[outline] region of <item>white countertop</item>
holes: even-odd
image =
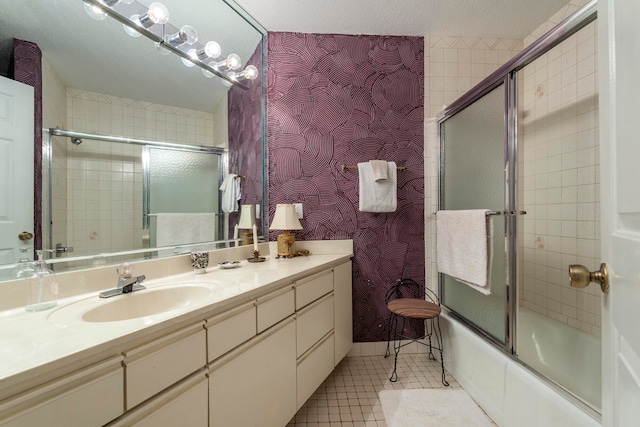
[[[158,314],[126,320],[109,322],[85,322],[78,316],[63,314],[73,312],[72,306],[87,306],[105,304],[116,298],[125,298],[145,291],[100,300],[96,292],[71,297],[58,301],[58,307],[40,312],[26,312],[23,307],[0,312],[0,389],[22,381],[21,376],[31,377],[109,349],[123,346],[132,347],[146,335],[163,328],[189,321],[195,322],[205,319],[210,313],[221,311],[230,305],[250,300],[302,277],[349,260],[351,253],[315,255],[286,259],[277,259],[271,256],[263,263],[249,263],[243,260],[238,268],[222,269],[216,265],[209,267],[206,274],[185,273],[143,282],[148,290],[177,283],[193,283],[211,288],[212,292],[207,297],[180,308]],[[136,274],[145,274],[144,270]]]

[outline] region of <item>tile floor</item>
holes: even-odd
[[[444,388],[441,382],[441,368],[439,362],[429,360],[426,353],[400,353],[398,361],[398,381],[392,384],[388,378],[393,366],[393,355],[386,359],[382,356],[361,356],[345,358],[293,418],[286,427],[386,427],[378,395],[381,390],[390,389]],[[452,389],[461,387],[448,372],[446,378]]]

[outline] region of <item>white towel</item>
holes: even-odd
[[[215,240],[215,233],[217,221],[215,213],[157,213],[156,241],[158,247],[171,246],[183,244],[206,242]]]
[[[437,268],[439,272],[444,273],[486,295],[490,295],[491,275],[491,267],[493,247],[493,226],[492,217],[487,215],[488,210],[469,210],[447,211],[437,211],[436,222],[437,244]]]
[[[240,179],[238,179],[236,174],[228,174],[224,179],[219,189],[222,191],[221,202],[221,208],[224,213],[238,212],[238,202],[241,198],[241,194]]]
[[[388,176],[387,180],[376,182],[374,179],[370,162],[358,163],[359,179],[359,210],[363,212],[394,212],[397,207],[397,168],[395,162],[387,162]]]
[[[369,162],[371,166],[374,181],[378,182],[383,181],[388,179],[388,166],[386,161],[380,160],[370,160]]]

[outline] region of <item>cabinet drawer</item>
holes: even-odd
[[[333,329],[334,316],[333,307],[333,293],[326,296],[302,310],[298,312],[296,327],[297,358],[301,356],[319,340]]]
[[[270,427],[282,427],[296,414],[296,378],[295,333],[294,319],[291,317],[211,364],[209,368],[209,389],[210,427],[247,427],[251,426]]]
[[[333,271],[328,269],[327,271],[321,272],[295,282],[294,284],[296,291],[296,310],[298,310],[333,290]]]
[[[260,333],[294,313],[295,309],[295,293],[293,287],[286,287],[263,297],[257,299],[257,332]]]
[[[208,427],[208,381],[204,368],[195,374],[173,386],[128,413],[114,422],[105,427],[173,427],[182,425],[192,427]]]
[[[299,360],[297,367],[297,409],[301,408],[307,400],[316,390],[334,369],[334,335],[331,333],[309,351],[304,357]]]
[[[73,427],[100,426],[123,414],[124,390],[124,376],[121,364],[122,357],[117,357],[78,371],[67,376],[38,387],[33,391],[22,394],[15,398],[6,401],[0,405],[0,426],[7,427],[43,426],[60,427]]]
[[[256,309],[254,303],[251,302],[224,313],[216,317],[207,320],[205,326],[207,330],[208,345],[208,362],[212,361],[253,337],[256,335]]]
[[[201,323],[177,332],[138,348],[124,353],[125,358],[126,390],[126,408],[130,409],[192,373],[206,364],[206,333]]]

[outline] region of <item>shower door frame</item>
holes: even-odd
[[[49,240],[48,245],[53,246],[53,226],[51,228],[53,211],[52,204],[52,181],[51,177],[53,157],[53,136],[83,139],[142,146],[143,190],[143,216],[142,220],[143,230],[148,230],[148,196],[149,168],[148,155],[146,162],[144,152],[150,148],[158,148],[208,154],[218,154],[218,178],[221,183],[225,169],[228,169],[228,159],[227,150],[222,148],[207,146],[167,142],[137,138],[133,138],[55,128],[43,128],[43,172],[47,177],[48,200],[46,208],[47,212],[42,213],[49,218],[44,224],[48,224],[45,232]],[[223,223],[219,220],[217,233],[220,237],[223,232]],[[143,249],[147,249],[144,245],[143,240]],[[50,250],[55,250],[52,246]],[[221,214],[220,209],[217,213]]]
[[[518,134],[517,129],[517,72],[593,21],[597,18],[597,0],[592,0],[542,36],[471,89],[466,93],[444,109],[442,115],[438,117],[438,129],[440,145],[439,180],[438,184],[439,208],[444,206],[444,194],[442,187],[444,181],[443,140],[443,130],[444,122],[463,110],[503,83],[505,90],[505,147],[507,151],[505,174],[505,223],[507,242],[505,255],[508,261],[506,267],[508,281],[506,297],[505,343],[501,343],[457,314],[456,316],[477,332],[512,355],[516,355],[515,342],[516,323],[515,314],[517,302],[517,244],[516,240],[517,222],[517,163]],[[439,277],[439,292],[444,293],[442,273]]]
[[[199,146],[170,147],[153,144],[144,144],[142,148],[142,173],[143,181],[142,198],[143,206],[142,210],[143,243],[143,248],[150,248],[151,236],[149,235],[150,231],[150,217],[157,214],[150,211],[150,183],[151,177],[150,166],[150,151],[152,148],[214,155],[218,155],[218,182],[221,183],[224,177],[224,171],[227,166],[228,157],[225,150],[213,147]],[[224,232],[224,227],[223,220],[218,220],[216,232],[219,241]],[[218,211],[214,212],[218,218],[225,218],[221,210],[219,202],[218,204]],[[220,193],[219,189],[218,202],[220,199]]]
[[[461,315],[443,304],[450,314],[474,332],[481,336],[518,363],[526,367],[533,373],[552,387],[567,396],[588,413],[600,415],[596,410],[568,391],[526,364],[517,357],[516,340],[517,281],[518,277],[517,255],[517,218],[522,212],[518,211],[517,198],[518,110],[517,81],[518,71],[534,61],[592,22],[597,18],[597,0],[591,0],[569,17],[554,27],[451,104],[438,116],[439,159],[438,202],[438,209],[445,207],[443,186],[445,170],[444,165],[444,122],[471,105],[493,90],[504,84],[505,162],[504,212],[505,216],[505,275],[508,281],[506,285],[505,316],[505,343],[501,342]],[[444,274],[438,273],[438,285],[441,301],[444,296]]]

